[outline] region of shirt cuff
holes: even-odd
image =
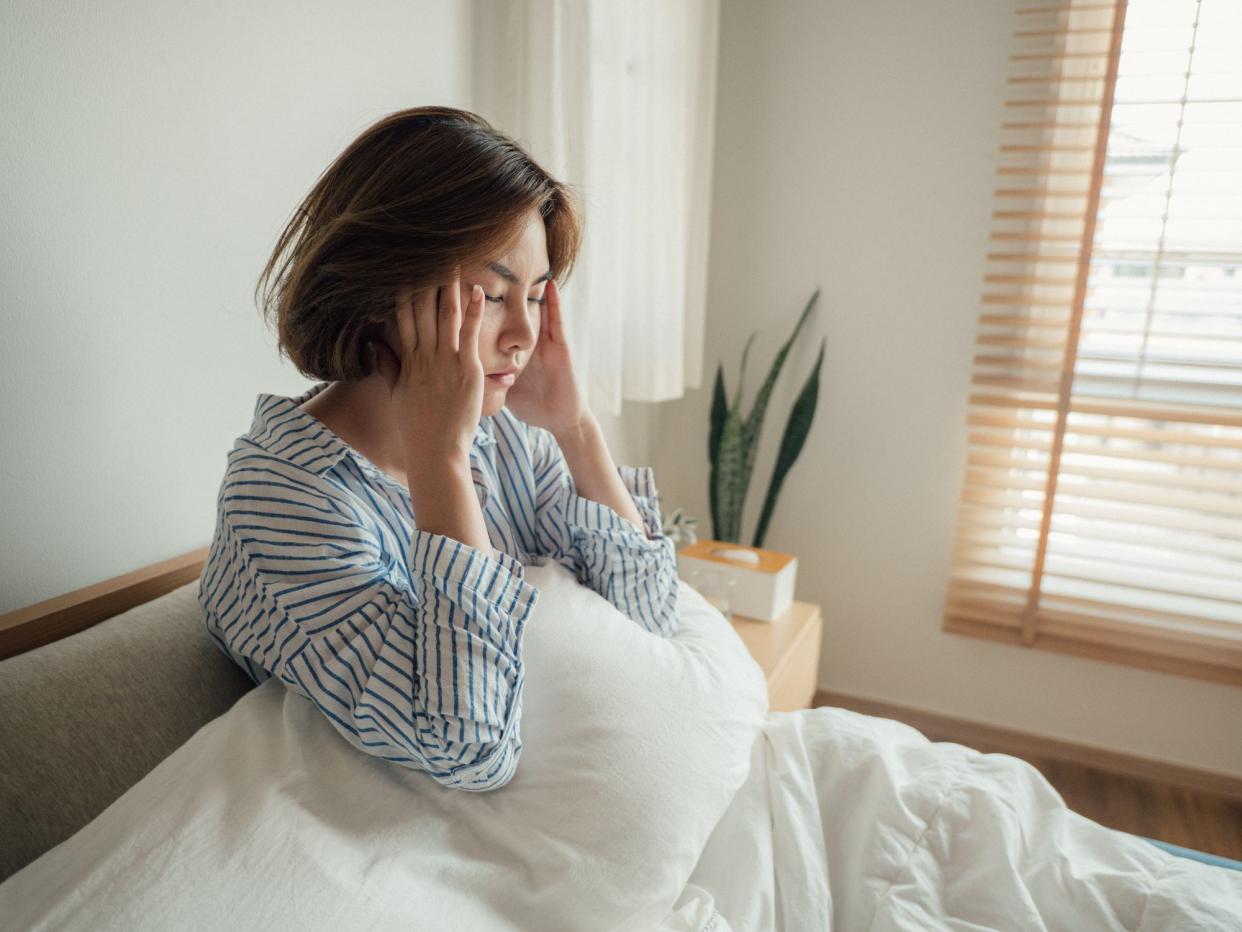
[[[524,580],[524,565],[514,557],[493,547],[495,558],[489,557],[480,550],[447,536],[415,528],[409,552],[410,568],[415,577],[452,597],[460,590],[470,590],[489,603],[494,604],[510,615],[515,623],[523,621],[535,605],[540,591]]]
[[[570,489],[566,505],[566,520],[570,525],[589,530],[610,530],[627,532],[635,536],[644,536],[648,539],[659,539],[664,538],[660,514],[659,493],[655,484],[653,467],[616,466],[617,472],[635,504],[644,525],[645,535],[640,532],[631,521],[621,516],[611,507],[578,495],[570,478]]]

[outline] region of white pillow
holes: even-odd
[[[200,731],[85,828],[0,885],[0,912],[16,929],[38,926],[75,929],[259,928],[654,929],[678,897],[717,821],[745,779],[768,704],[763,674],[727,621],[684,581],[679,588],[679,633],[667,640],[646,632],[554,562],[525,569],[540,596],[523,634],[526,673],[521,724],[522,756],[513,780],[497,791],[472,793],[442,787],[426,775],[358,753],[309,702],[270,679]]]

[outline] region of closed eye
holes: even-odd
[[[492,296],[485,293],[485,301],[489,301],[495,303],[503,303],[503,296]],[[546,298],[527,298],[528,302],[536,303],[541,305],[546,303]]]

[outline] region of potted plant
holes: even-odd
[[[727,402],[722,363],[718,368],[711,407],[708,449],[710,466],[709,491],[713,539],[739,544],[742,514],[770,395],[791,348],[821,293],[817,287],[799,318],[790,337],[781,348],[755,398],[749,414],[742,417],[741,400],[747,357],[756,333],[752,333],[743,350],[737,385],[731,404]],[[800,453],[810,429],[816,409],[820,374],[826,340],[822,340],[814,367],[794,402],[782,436],[773,472],[755,531],[752,547],[761,548],[782,483]]]

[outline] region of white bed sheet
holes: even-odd
[[[1036,769],[1012,756],[980,753],[956,744],[931,742],[915,730],[896,722],[830,707],[789,713],[769,713],[752,749],[751,773],[710,838],[675,912],[665,920],[667,932],[689,932],[715,909],[722,917],[713,932],[778,929],[787,932],[918,930],[1140,930],[1242,930],[1242,873],[1174,856],[1141,839],[1106,828],[1071,811]]]

